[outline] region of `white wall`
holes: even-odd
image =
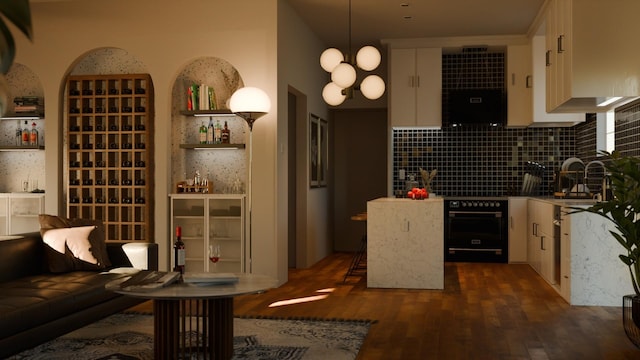
[[[278,104],[277,79],[277,15],[276,0],[212,1],[191,0],[112,0],[106,1],[37,2],[31,4],[35,38],[32,43],[16,32],[17,54],[16,61],[31,68],[42,82],[46,104],[46,117],[45,130],[47,134],[46,163],[46,211],[53,214],[64,213],[64,209],[59,209],[62,193],[62,91],[67,73],[82,55],[96,48],[113,47],[127,50],[147,66],[155,87],[156,144],[170,143],[171,88],[178,72],[195,57],[210,56],[225,59],[238,70],[247,86],[254,86],[264,89],[271,98],[274,105],[271,112],[259,120],[254,127],[254,159],[253,182],[261,185],[262,191],[254,191],[254,234],[259,234],[261,246],[254,261],[253,272],[277,276],[282,283],[287,278],[276,264],[286,261],[286,256],[281,260],[277,242],[278,194],[276,164]],[[168,194],[173,187],[170,178],[170,147],[156,146],[155,161],[156,242],[160,245],[160,267],[167,267],[169,242],[171,237],[168,227]]]
[[[287,161],[286,150],[293,151],[286,142],[287,136],[287,93],[290,86],[307,96],[307,116],[297,122],[298,134],[302,134],[306,159],[308,159],[308,114],[312,113],[324,119],[328,119],[327,107],[321,96],[322,87],[328,82],[328,74],[321,69],[319,63],[319,56],[326,47],[301,20],[293,8],[285,0],[278,0],[278,45],[279,49],[278,66],[278,107],[281,120],[278,132],[279,141],[277,177],[284,180],[278,182],[278,192],[281,196],[278,209],[279,216],[278,230],[280,237],[279,257],[286,258],[286,237],[287,231],[285,219],[287,214],[286,203],[283,198],[287,193]],[[297,167],[299,173],[298,179],[303,179],[304,194],[300,194],[304,199],[298,201],[304,206],[302,220],[298,222],[297,235],[305,242],[304,253],[298,260],[297,267],[308,267],[328,255],[332,250],[330,228],[329,205],[329,192],[328,187],[309,189],[308,165]],[[286,271],[286,267],[280,270]]]

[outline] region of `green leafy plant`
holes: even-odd
[[[32,28],[30,8],[28,0],[0,0],[0,13],[3,16],[0,20],[0,72],[6,75],[14,60],[16,51],[14,38],[10,30],[5,21],[7,20],[14,24],[22,33],[26,35],[28,39],[32,40]]]
[[[617,231],[610,231],[611,234],[627,252],[619,255],[621,261],[628,266],[635,294],[640,296],[640,289],[637,278],[640,274],[640,157],[623,156],[615,151],[611,153],[601,151],[601,154],[606,156],[605,167],[610,176],[612,191],[612,199],[603,202],[599,202],[587,208],[572,207],[570,213],[583,212],[590,212],[604,217],[613,223]]]

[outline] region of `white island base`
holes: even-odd
[[[423,200],[419,200],[388,198],[381,198],[367,202],[367,286],[371,288],[444,289],[444,203],[442,197],[434,197]]]

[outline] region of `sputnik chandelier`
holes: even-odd
[[[324,86],[322,93],[323,98],[326,103],[333,106],[337,106],[343,103],[347,98],[351,98],[353,94],[353,90],[360,90],[367,99],[374,100],[379,98],[384,94],[385,88],[384,80],[380,76],[373,74],[366,76],[362,81],[359,86],[355,86],[357,75],[355,66],[365,71],[373,71],[380,65],[381,55],[378,49],[370,45],[362,47],[357,53],[354,59],[352,55],[351,42],[351,0],[349,0],[349,42],[348,53],[344,54],[336,48],[328,48],[320,55],[320,63],[322,68],[331,74],[331,82]]]

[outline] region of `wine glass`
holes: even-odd
[[[214,271],[217,271],[217,264],[221,256],[220,245],[209,245],[209,257],[210,261],[214,263]]]

